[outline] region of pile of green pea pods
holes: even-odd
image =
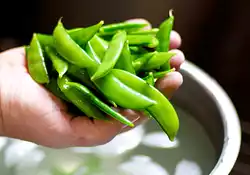
[[[174,18],[171,10],[168,18],[160,24],[159,28],[145,29],[149,24],[145,22],[122,22],[110,24],[104,24],[103,20],[96,24],[87,27],[68,29],[65,28],[60,17],[51,35],[39,33],[34,33],[31,40],[30,45],[26,46],[26,52],[29,72],[32,78],[38,83],[43,85],[56,96],[75,108],[81,112],[80,115],[84,115],[93,119],[108,120],[108,115],[128,126],[133,127],[133,123],[124,116],[112,109],[112,107],[118,107],[140,111],[144,111],[149,117],[153,117],[172,141],[174,140],[179,128],[179,122],[177,114],[174,108],[167,98],[158,90],[154,86],[155,81],[174,70],[170,68],[170,59],[174,54],[169,52],[170,34],[173,28]]]

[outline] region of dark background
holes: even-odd
[[[63,0],[11,1],[5,1],[1,0],[0,20],[0,47],[1,51],[16,46],[27,44],[30,40],[33,32],[51,33],[58,19],[63,15],[63,21],[66,27],[75,27],[93,24],[102,19],[107,23],[115,22],[137,17],[149,20],[153,26],[157,26],[163,20],[168,16],[168,10],[173,7],[176,20],[174,29],[179,32],[183,40],[181,49],[185,54],[187,60],[191,61],[200,67],[216,79],[229,95],[235,105],[242,122],[249,121],[249,104],[248,100],[250,97],[249,93],[250,61],[249,53],[250,25],[250,1],[216,0],[119,0],[88,0],[71,0],[69,1]],[[243,167],[247,168],[250,175],[249,167],[245,166],[245,163],[250,162],[250,151],[245,151],[245,145],[242,153],[239,158],[240,164],[238,164],[234,172],[239,171]],[[245,133],[243,133],[243,141],[247,144],[250,137]]]

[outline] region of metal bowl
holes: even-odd
[[[202,70],[190,62],[186,61],[182,66],[181,70],[184,80],[183,86],[178,90],[173,99],[173,103],[188,111],[202,124],[206,131],[216,151],[217,158],[217,162],[210,174],[213,175],[228,175],[231,171],[237,159],[239,153],[241,142],[241,131],[239,119],[235,108],[230,99],[226,93],[217,82]]]

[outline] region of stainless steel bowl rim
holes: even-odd
[[[219,159],[216,165],[210,175],[228,175],[232,170],[238,157],[241,144],[241,130],[239,118],[235,108],[231,100],[228,95],[215,79],[214,79],[199,67],[188,61],[185,61],[181,68],[181,70],[188,74],[209,93],[211,97],[215,102],[221,114],[224,130],[224,142],[222,151]]]

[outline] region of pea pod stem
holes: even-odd
[[[148,76],[147,76],[144,78],[142,79],[149,84],[149,85],[154,86],[155,82],[155,78],[153,72],[149,72]]]

